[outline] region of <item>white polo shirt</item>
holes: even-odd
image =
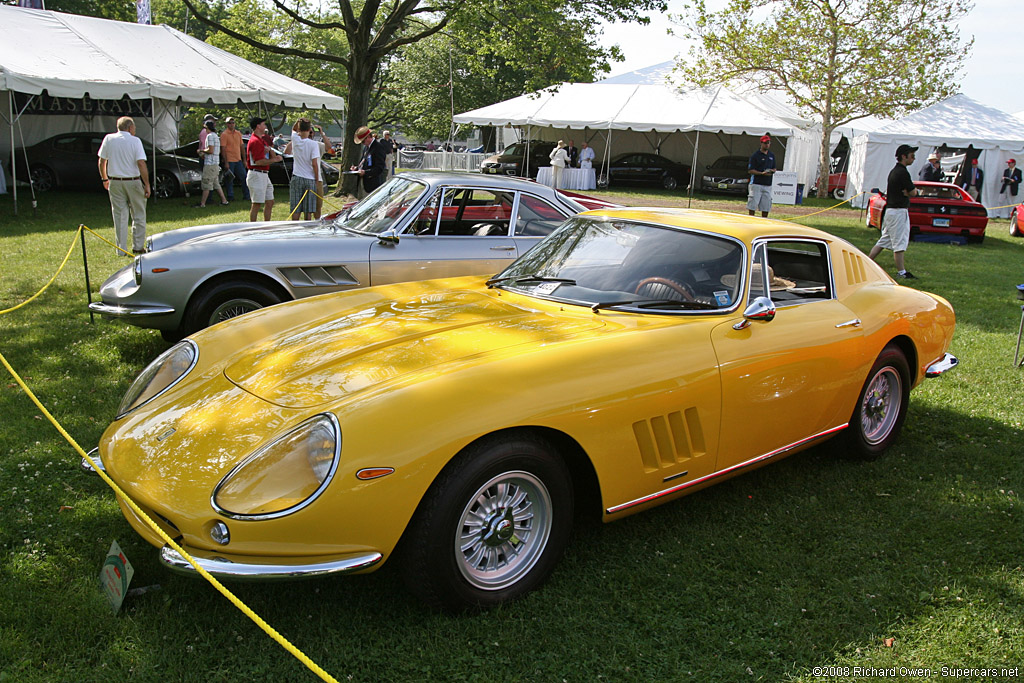
[[[141,140],[127,131],[119,131],[105,136],[98,151],[98,157],[108,160],[107,171],[108,177],[127,178],[139,176],[140,172],[137,162],[146,160],[146,155]]]

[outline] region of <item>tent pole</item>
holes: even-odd
[[[17,173],[14,132],[13,99],[13,90],[9,90],[9,114],[11,146],[11,158],[12,180],[14,207],[14,215],[17,216],[18,198]]]
[[[691,177],[689,185],[687,209],[691,207],[694,187],[697,162],[697,155],[699,147],[700,128],[696,132],[695,142],[694,146],[693,159],[691,167]]]
[[[532,136],[531,127],[528,123],[527,132],[527,138],[524,156],[523,169],[523,177],[529,178],[530,145]]]
[[[152,159],[153,161],[151,169],[147,169],[150,175],[151,198],[155,200],[156,196],[155,188],[156,184],[157,158],[157,148],[156,137],[157,133],[155,124],[156,114],[156,102],[152,92],[152,85],[150,85],[150,117],[151,131]]]

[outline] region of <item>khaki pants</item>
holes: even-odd
[[[140,251],[144,249],[146,236],[146,202],[145,191],[141,179],[131,180],[119,180],[111,178],[108,187],[109,198],[111,205],[117,246],[127,251]],[[129,211],[131,215],[132,229],[132,244],[128,244],[128,233]]]

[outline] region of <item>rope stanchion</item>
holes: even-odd
[[[142,508],[129,497],[96,463],[45,407],[0,352],[0,362],[22,390],[52,425],[113,491],[116,497],[126,505],[168,545],[181,555],[203,578],[284,649],[320,678],[328,683],[339,682],[278,632],[215,578],[153,521]],[[80,235],[87,231],[95,235],[104,241],[109,242],[84,225],[80,225],[76,231],[70,247],[56,273],[38,292],[18,305],[0,311],[1,315],[17,310],[40,296],[57,278],[68,262]]]

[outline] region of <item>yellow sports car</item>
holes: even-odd
[[[947,352],[955,326],[954,312],[943,298],[900,286],[853,245],[821,231],[759,218],[703,211],[613,208],[574,216],[495,278],[471,277],[408,283],[330,294],[265,308],[204,330],[172,347],[149,366],[131,386],[99,447],[99,465],[215,576],[266,579],[373,570],[394,558],[415,593],[432,605],[450,609],[496,604],[528,593],[550,575],[566,544],[575,510],[595,513],[612,522],[836,436],[862,457],[876,457],[898,438],[912,386],[957,364]],[[128,522],[158,547],[160,539],[122,503]],[[178,553],[165,546],[160,557],[172,568],[193,571]]]

